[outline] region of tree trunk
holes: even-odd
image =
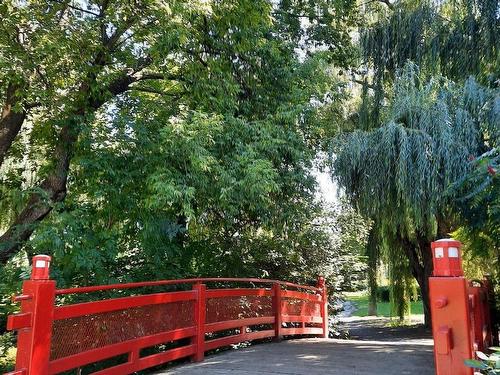
[[[23,109],[14,109],[15,106],[21,104],[21,99],[19,93],[21,86],[10,83],[9,82],[6,93],[6,99],[2,109],[0,121],[0,166],[2,165],[7,152],[10,148],[14,140],[19,132],[26,117],[26,111]]]
[[[429,240],[424,236],[418,233],[417,234],[417,245],[404,236],[398,234],[400,242],[408,257],[412,275],[416,280],[421,290],[424,313],[424,322],[427,327],[431,327],[431,316],[429,294],[429,278],[432,274],[433,269],[432,254]]]
[[[378,229],[375,224],[371,230],[369,235],[367,247],[368,265],[368,287],[369,291],[368,316],[377,316],[377,287],[378,289],[377,276],[379,255],[378,234]]]
[[[12,255],[17,252],[22,244],[29,239],[35,228],[34,224],[42,220],[52,209],[55,203],[62,202],[66,195],[66,185],[72,151],[78,135],[73,129],[66,125],[60,130],[58,143],[55,150],[56,165],[50,174],[45,178],[39,186],[39,190],[43,191],[43,194],[39,191],[32,193],[27,202],[25,207],[10,227],[0,238],[0,263],[5,264]]]
[[[51,211],[55,204],[63,201],[66,195],[66,185],[71,159],[79,133],[78,125],[72,125],[78,123],[89,113],[93,113],[106,102],[110,95],[114,97],[128,90],[130,84],[134,82],[136,78],[124,74],[113,81],[96,96],[91,95],[90,85],[83,82],[78,94],[82,104],[79,108],[75,109],[72,115],[64,121],[65,125],[60,130],[54,156],[54,168],[39,185],[37,190],[32,193],[23,209],[6,232],[0,238],[0,264],[5,264],[20,248],[29,238],[35,229],[35,225],[46,217]]]

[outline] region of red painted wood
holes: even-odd
[[[320,307],[320,314],[323,320],[322,325],[322,332],[321,336],[324,338],[328,338],[329,334],[329,330],[328,307],[328,296],[327,292],[326,283],[324,277],[320,276],[317,281],[317,286],[320,291],[319,293],[322,301]]]
[[[282,291],[280,283],[273,284],[273,305],[275,317],[274,329],[275,333],[274,332],[275,340],[277,341],[281,340],[282,336],[281,332],[282,326],[282,320],[281,322],[282,314],[282,309],[281,311],[282,303],[282,299],[281,295]]]
[[[429,286],[433,335],[435,342],[434,348],[436,369],[436,374],[441,375],[472,375],[473,370],[464,366],[464,360],[473,358],[473,344],[471,334],[470,308],[469,304],[467,280],[463,277],[429,277]],[[447,337],[449,337],[452,345],[447,345]]]
[[[19,314],[15,314],[8,316],[7,325],[7,330],[18,330],[23,328],[27,328],[31,327],[32,323],[32,317],[33,317],[32,313],[17,313]]]
[[[281,321],[285,323],[290,322],[294,322],[313,323],[320,323],[324,322],[322,317],[312,316],[291,315],[290,315],[282,315]]]
[[[263,324],[273,324],[275,320],[274,316],[270,317],[266,317],[250,318],[233,320],[215,323],[205,324],[205,333],[237,328],[243,326],[249,326]]]
[[[31,327],[19,330],[18,335],[16,361],[16,370],[25,370],[28,375],[47,375],[50,352],[54,303],[55,281],[49,280],[28,280],[23,283],[23,294],[28,295],[33,295],[32,299],[22,301],[21,306],[21,314],[32,314]]]
[[[129,362],[106,369],[93,373],[93,375],[121,375],[128,374],[175,360],[182,358],[188,357],[194,354],[196,350],[195,345],[191,345],[173,349],[160,353],[137,359],[135,362]]]
[[[147,305],[161,304],[173,302],[193,300],[197,297],[195,291],[185,291],[183,292],[176,292],[162,293],[138,296],[127,297],[91,302],[63,306],[55,308],[54,319],[57,320],[71,318],[85,315],[94,314],[125,309]]]
[[[205,346],[205,351],[212,350],[218,348],[245,341],[249,341],[266,338],[274,336],[274,330],[264,330],[262,331],[250,332],[242,334],[234,335],[217,339],[206,341]]]
[[[196,292],[197,298],[196,306],[194,311],[195,317],[195,321],[197,328],[196,336],[193,340],[196,348],[195,354],[193,358],[194,361],[199,362],[204,359],[205,345],[205,333],[206,307],[206,284],[196,284],[192,289]]]
[[[180,358],[189,357],[197,361],[203,360],[205,351],[240,342],[272,337],[279,338],[283,335],[306,334],[318,334],[321,328],[305,327],[306,323],[320,323],[326,320],[310,314],[320,314],[314,306],[323,305],[326,291],[323,285],[312,287],[274,280],[245,278],[213,278],[158,281],[55,290],[55,281],[46,280],[49,274],[48,262],[42,271],[32,273],[35,279],[23,283],[23,295],[16,297],[21,303],[21,313],[8,317],[8,329],[18,330],[18,344],[16,370],[10,375],[47,375],[66,371],[121,355],[127,355],[127,362],[98,372],[95,374],[128,374]],[[53,321],[69,319],[96,314],[101,318],[104,335],[109,322],[105,313],[152,305],[175,303],[183,301],[194,301],[193,317],[194,325],[190,327],[138,337],[129,335],[121,336],[119,329],[117,340],[103,341],[94,341],[102,347],[94,347],[93,335],[86,337],[88,345],[81,348],[82,352],[74,351],[57,355],[53,353],[55,360],[50,362]],[[115,289],[124,289],[175,284],[193,284],[192,291],[157,293],[54,307],[54,295],[92,292]],[[239,298],[273,297],[273,315],[234,319],[228,311],[238,305]],[[192,344],[141,358],[140,351],[145,348],[189,337]],[[230,320],[206,324],[207,298],[218,300],[216,315]],[[206,290],[205,283],[247,283],[263,285],[259,288],[235,288]],[[205,333],[221,331],[238,328],[239,334],[205,342]],[[63,329],[59,332],[71,336],[73,324],[83,324],[76,319],[75,323],[54,325],[54,329]],[[275,329],[251,332],[247,332],[247,327],[272,323]],[[301,328],[282,328],[282,322],[301,322]],[[300,314],[283,315],[289,305]],[[175,312],[164,319],[176,319]],[[283,291],[283,287],[299,289]],[[123,321],[123,327],[127,330],[127,321]],[[227,298],[228,305],[223,301]]]
[[[50,374],[54,374],[76,368],[84,365],[103,360],[134,351],[138,351],[141,349],[160,344],[185,338],[196,336],[196,327],[190,327],[149,336],[146,336],[116,344],[103,347],[66,357],[50,362],[49,366]]]
[[[3,375],[25,375],[27,374],[26,369],[23,369],[19,370],[15,370],[11,372],[6,373]]]
[[[321,295],[319,294],[313,294],[304,292],[287,290],[282,290],[282,297],[300,299],[307,300],[313,302],[317,302],[317,303],[321,302]]]
[[[310,327],[306,327],[304,328],[282,328],[282,334],[285,335],[302,335],[306,334],[317,335],[322,335],[324,329],[320,328]]]
[[[240,296],[272,296],[273,294],[272,290],[268,289],[259,289],[241,288],[236,289],[212,289],[206,291],[206,297],[209,298],[237,297]]]
[[[75,294],[87,293],[115,289],[125,289],[145,287],[168,285],[205,283],[218,282],[238,282],[258,284],[273,284],[278,283],[283,286],[314,291],[321,291],[316,287],[308,286],[276,280],[251,278],[194,278],[192,279],[164,280],[119,284],[113,284],[96,286],[61,289],[56,290],[56,295]]]

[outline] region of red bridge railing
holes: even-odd
[[[31,280],[24,281],[22,294],[14,299],[21,302],[21,312],[8,317],[7,329],[18,331],[17,353],[15,370],[9,375],[39,375],[54,374],[83,368],[95,374],[127,374],[190,356],[193,361],[202,361],[206,351],[242,342],[273,337],[278,340],[284,336],[303,335],[328,336],[327,294],[323,277],[318,279],[318,285],[314,287],[266,279],[216,278],[169,280],[63,289],[56,289],[55,281],[49,279],[50,256],[34,256]],[[161,286],[191,287],[191,290],[155,292],[124,297],[100,299],[89,302],[64,304],[64,296],[108,291]],[[246,284],[248,287],[226,288],[227,284]]]

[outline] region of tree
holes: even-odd
[[[447,236],[456,225],[455,218],[451,211],[453,197],[449,195],[449,187],[470,170],[469,158],[481,154],[489,145],[483,136],[495,133],[499,122],[499,114],[492,105],[496,99],[495,91],[482,87],[472,77],[463,85],[457,85],[441,76],[425,81],[415,64],[407,64],[397,77],[384,125],[369,131],[357,131],[344,135],[335,148],[334,173],[341,186],[367,217],[376,218],[386,249],[406,253],[409,270],[421,287],[426,314],[429,318],[428,279],[432,270],[430,243],[434,239]],[[399,269],[404,273],[404,264],[400,264]]]
[[[112,2],[104,0],[79,3],[37,1],[20,2],[13,0],[0,4],[1,23],[0,90],[3,107],[0,129],[0,159],[4,186],[2,199],[3,211],[1,222],[6,228],[0,239],[0,259],[3,264],[21,249],[42,221],[66,199],[69,181],[74,173],[73,159],[85,136],[98,123],[114,117],[120,107],[141,108],[161,105],[168,110],[162,112],[164,122],[189,110],[253,121],[264,121],[268,115],[278,112],[291,93],[300,96],[299,104],[307,103],[314,95],[312,89],[288,91],[287,80],[295,83],[294,72],[285,65],[296,58],[293,50],[298,36],[282,39],[278,32],[286,28],[285,20],[274,22],[270,15],[281,14],[287,9],[287,2],[274,3],[267,1],[173,1],[160,4],[154,1]],[[343,22],[329,38],[339,43],[331,52],[340,51],[348,33],[343,24],[349,22],[352,4],[335,7]],[[317,15],[332,11],[322,8]],[[320,88],[325,85],[314,80]],[[115,130],[110,126],[110,134]]]
[[[500,29],[497,0],[453,1],[434,2],[425,0],[413,1],[398,0],[400,1],[370,1],[362,3],[359,8],[362,15],[359,31],[359,45],[361,56],[357,67],[350,70],[354,96],[354,105],[341,128],[347,133],[355,129],[367,131],[374,130],[388,123],[387,113],[392,105],[395,97],[393,93],[396,77],[408,61],[412,61],[420,67],[420,80],[433,80],[443,76],[462,85],[471,75],[484,86],[491,88],[498,87],[498,33]],[[400,241],[395,237],[394,242],[382,249],[396,251],[401,248]],[[486,149],[491,148],[487,140],[497,132],[490,129],[485,134]],[[400,275],[395,280],[402,280],[409,271],[403,262]],[[373,216],[374,225],[372,231],[380,231],[383,225],[377,223],[379,216]],[[377,252],[377,246],[369,246],[371,254],[382,256],[388,251]],[[375,301],[376,283],[370,283],[371,297]],[[388,243],[388,236],[377,241]],[[387,260],[397,259],[391,253]],[[370,263],[374,266],[378,263],[373,258]],[[376,238],[378,234],[372,233],[370,238]]]

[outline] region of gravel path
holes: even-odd
[[[207,357],[204,362],[187,364],[156,373],[166,375],[297,375],[400,375],[409,374],[434,375],[433,342],[429,331],[420,325],[405,327],[391,327],[389,318],[363,317],[341,317],[341,322],[349,332],[351,339],[347,340],[329,339],[302,339],[256,345],[244,349],[228,351]]]
[[[312,375],[400,375],[409,374],[430,375],[434,374],[432,346],[421,344],[408,344],[396,342],[319,339],[302,339],[257,345],[242,350],[230,351],[217,355],[207,357],[204,362],[184,365],[157,373],[165,375]]]
[[[416,344],[433,345],[432,333],[430,329],[424,327],[423,324],[417,324],[421,322],[420,317],[411,322],[414,324],[407,326],[392,326],[390,318],[376,317],[345,317],[340,319],[341,329],[347,331],[349,338],[356,340],[372,340],[384,342],[394,342],[410,344]]]

